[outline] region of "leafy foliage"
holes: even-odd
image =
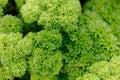
[[[22,32],[22,30],[23,22],[21,20],[14,16],[10,15],[6,15],[2,17],[0,21],[0,33],[4,33],[17,32]]]
[[[39,75],[40,77],[45,77],[41,80],[44,80],[48,78],[48,80],[50,76],[53,76],[58,74],[61,68],[62,64],[62,58],[61,51],[59,49],[62,40],[61,39],[61,35],[57,32],[59,31],[43,31],[36,33],[34,38],[33,38],[34,40],[33,45],[34,43],[33,47],[34,45],[31,56],[29,59],[29,62],[28,63],[30,68],[29,70],[32,75],[31,76],[32,78],[30,79],[34,80],[36,79],[36,80],[40,80],[39,79]],[[38,79],[35,78],[37,77],[36,75],[38,75]],[[33,77],[35,76],[36,76],[34,79]],[[35,74],[37,74],[35,75],[33,75]]]
[[[87,0],[83,4],[83,0],[79,1],[80,0],[0,0],[0,80],[119,80],[120,78],[120,34],[119,36],[120,31],[119,27],[120,25],[120,7],[119,0]]]
[[[103,20],[109,24],[112,29],[114,34],[119,37],[118,38],[120,37],[120,34],[119,36],[120,32],[119,29],[120,31],[119,25],[120,25],[119,21],[120,23],[120,13],[119,15],[120,11],[120,8],[119,10],[120,6],[120,1],[118,0],[91,0],[87,2],[84,7],[85,9],[89,9],[89,10],[97,12],[103,19]]]
[[[62,28],[66,30],[70,30],[74,29],[74,26],[77,25],[78,17],[79,16],[81,12],[80,13],[81,9],[80,11],[81,8],[78,0],[44,0],[46,1],[40,0],[35,1],[33,0],[27,0],[25,5],[23,5],[23,7],[21,9],[21,13],[23,18],[25,22],[29,23],[33,23],[33,22],[37,21],[38,25],[42,25],[45,29],[49,30],[54,29],[58,29],[58,30],[62,29]],[[69,29],[68,27],[69,25]]]
[[[120,62],[119,64],[120,56],[116,56],[112,58],[109,62],[105,61],[100,61],[91,65],[88,69],[86,73],[81,77],[76,78],[76,80],[102,80],[100,79],[107,80],[119,80],[120,78],[119,73],[120,75],[119,67],[120,69]]]
[[[67,43],[66,44],[68,51],[64,56],[65,56],[66,64],[68,65],[65,65],[65,70],[63,71],[66,71],[70,77],[69,79],[72,80],[74,80],[74,77],[77,76],[81,75],[85,72],[86,68],[87,67],[88,67],[92,64],[98,61],[104,60],[109,61],[112,56],[120,54],[118,53],[119,49],[117,45],[118,44],[118,40],[116,38],[113,34],[111,29],[109,27],[99,16],[96,22],[97,14],[86,11],[87,12],[82,15],[84,16],[81,16],[80,21],[81,21],[79,25],[80,25],[76,31],[71,34],[69,34],[70,41]]]

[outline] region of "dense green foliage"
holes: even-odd
[[[116,57],[118,56],[116,56],[112,58],[109,62],[105,61],[100,61],[91,65],[92,66],[88,67],[86,73],[81,77],[77,77],[76,80],[119,80],[120,78],[120,70],[119,72],[120,66],[120,61],[119,63],[120,59],[120,56]]]
[[[120,27],[120,0],[86,0],[83,4],[83,0],[79,1],[80,0],[0,0],[0,80],[120,80]]]
[[[90,11],[94,11],[98,13],[106,23],[108,23],[113,31],[113,32],[117,37],[118,35],[119,40],[120,38],[120,30],[119,32],[120,28],[119,25],[120,25],[119,21],[120,23],[120,0],[90,0],[92,1],[88,1],[85,5],[84,7],[85,9],[89,9]]]
[[[0,23],[0,33],[4,33],[17,32],[21,32],[22,30],[23,22],[21,20],[14,16],[10,15],[6,15],[2,17],[1,16]]]

